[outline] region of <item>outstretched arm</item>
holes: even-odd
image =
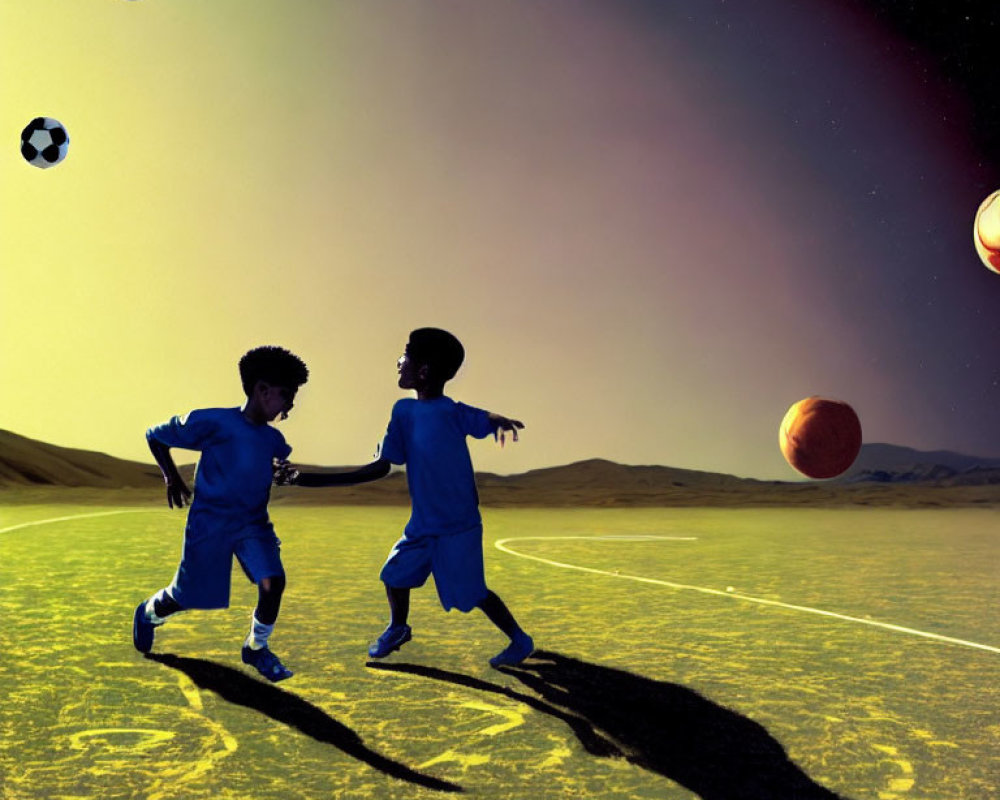
[[[386,459],[380,458],[366,465],[350,471],[330,473],[307,473],[299,472],[286,461],[276,461],[274,469],[274,482],[278,485],[295,485],[309,487],[346,486],[369,482],[385,477],[391,469],[391,463]]]
[[[191,492],[180,475],[175,463],[172,458],[169,448],[155,438],[148,436],[147,441],[150,449],[163,474],[166,486],[168,507],[182,508],[185,504],[190,502]]]

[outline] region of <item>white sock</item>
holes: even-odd
[[[267,646],[268,639],[274,628],[274,624],[267,625],[260,622],[254,613],[252,616],[251,632],[248,638],[248,644],[252,650],[258,650]]]
[[[165,594],[166,589],[161,589],[161,590],[149,598],[145,606],[145,611],[150,622],[155,625],[162,625],[167,619],[159,616],[155,612],[155,604],[156,600],[161,598],[161,595]]]

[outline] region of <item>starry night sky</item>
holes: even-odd
[[[1000,187],[1000,59],[995,48],[1000,38],[1000,6],[985,0],[957,0],[943,4],[926,0],[849,0],[842,5],[860,9],[891,30],[900,40],[886,45],[886,52],[922,65],[916,76],[927,86],[932,86],[943,101],[937,111],[952,141],[969,141],[972,150],[967,181],[975,203]],[[979,292],[978,282],[962,295],[970,318],[953,351],[945,344],[938,345],[944,352],[953,354],[951,378],[966,391],[968,405],[983,415],[982,444],[974,453],[1000,453],[1000,350],[1000,316],[995,291]],[[930,290],[921,298],[929,309],[935,305],[934,287],[942,277],[932,271]],[[919,341],[931,350],[936,346],[931,325]],[[947,406],[950,413],[956,413],[964,402],[959,398]]]
[[[818,185],[834,191],[818,208],[799,208],[803,225],[823,214],[839,217],[844,240],[833,246],[847,256],[827,265],[829,277],[813,276],[848,325],[861,334],[872,366],[913,387],[911,404],[901,405],[899,412],[929,431],[964,430],[950,444],[982,455],[1000,453],[1000,358],[1000,299],[994,275],[969,270],[975,260],[964,244],[970,236],[969,211],[1000,185],[1000,61],[995,54],[1000,35],[1000,8],[995,4],[965,0],[953,3],[844,0],[826,3],[757,3],[752,8],[721,0],[706,14],[705,6],[650,9],[647,4],[635,3],[633,9],[713,57],[712,76],[729,89],[730,99],[769,133],[760,153],[783,147],[789,162],[807,163]],[[785,198],[791,208],[802,201],[798,187]],[[822,19],[820,36],[805,22],[809,17]],[[779,25],[786,29],[777,47],[774,32]]]
[[[978,0],[957,0],[948,3],[920,2],[887,2],[883,0],[868,0],[856,4],[872,14],[874,18],[892,28],[907,41],[907,50],[931,61],[940,73],[949,93],[960,103],[968,103],[972,109],[972,122],[968,129],[978,143],[985,160],[993,165],[991,186],[1000,178],[1000,104],[996,89],[1000,75],[1000,60],[996,56],[996,45],[1000,30],[1000,15],[995,4]]]

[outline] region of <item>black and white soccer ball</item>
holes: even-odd
[[[60,122],[54,119],[45,117],[39,117],[32,120],[23,130],[21,136],[21,154],[29,164],[41,168],[47,168],[58,164],[65,158],[69,144],[69,137],[65,128]]]

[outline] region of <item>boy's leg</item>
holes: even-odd
[[[410,594],[410,588],[404,587],[395,587],[385,583],[386,592],[390,610],[390,624],[369,648],[368,653],[370,658],[384,658],[399,648],[413,637],[410,626],[406,622],[408,617]]]
[[[281,599],[285,586],[285,578],[282,574],[261,579],[258,585],[258,603],[252,615],[252,623],[247,642],[252,649],[260,649],[267,646],[268,639],[273,630],[280,608]]]
[[[283,566],[280,557],[280,544],[269,527],[256,535],[249,535],[233,544],[233,552],[248,579],[258,587],[258,602],[253,614],[254,621],[268,628],[255,642],[261,647],[266,646],[267,638],[277,619],[286,582]]]
[[[280,606],[281,597],[285,584],[284,575],[274,575],[260,580],[258,584],[258,604],[252,616],[250,631],[242,647],[241,656],[243,662],[255,667],[263,676],[274,682],[290,678],[293,674],[268,647],[268,640],[274,628]]]
[[[478,605],[491,621],[510,638],[511,642],[506,648],[489,660],[492,667],[516,665],[529,656],[534,649],[534,643],[531,637],[521,629],[506,605],[494,592],[487,590],[486,598]]]
[[[481,527],[461,534],[440,537],[434,553],[433,572],[441,604],[446,610],[454,608],[467,613],[478,606],[492,622],[511,639],[510,646],[489,661],[494,666],[517,664],[528,656],[534,648],[533,640],[520,627],[503,601],[486,586],[484,570]]]
[[[390,624],[367,650],[370,658],[383,658],[396,650],[412,638],[412,631],[407,623],[411,589],[423,585],[431,571],[431,555],[434,544],[433,537],[423,537],[409,540],[404,536],[393,547],[380,573],[380,578],[384,583],[390,611]]]
[[[189,512],[180,562],[170,585],[146,600],[135,609],[133,620],[133,644],[139,652],[148,653],[153,646],[154,630],[170,615],[189,608],[207,609],[227,607],[229,595],[232,555],[229,544],[212,535],[214,522],[210,515],[197,515]]]
[[[273,625],[276,621],[280,607],[282,595],[286,584],[285,575],[277,575],[264,578],[258,583],[258,602],[255,615],[259,621],[265,624]]]
[[[478,606],[497,627],[512,640],[518,632],[523,633],[509,609],[494,592],[487,590],[487,596]]]
[[[268,640],[274,629],[286,583],[283,566],[280,559],[279,542],[269,527],[258,535],[249,536],[234,543],[234,552],[245,573],[258,586],[258,602],[252,616],[250,630],[244,642],[241,652],[242,661],[254,667],[268,680],[275,682],[289,678],[293,674],[268,647]]]
[[[398,627],[406,625],[408,617],[410,602],[410,589],[402,587],[394,587],[386,584],[385,587],[390,610],[390,627]]]

